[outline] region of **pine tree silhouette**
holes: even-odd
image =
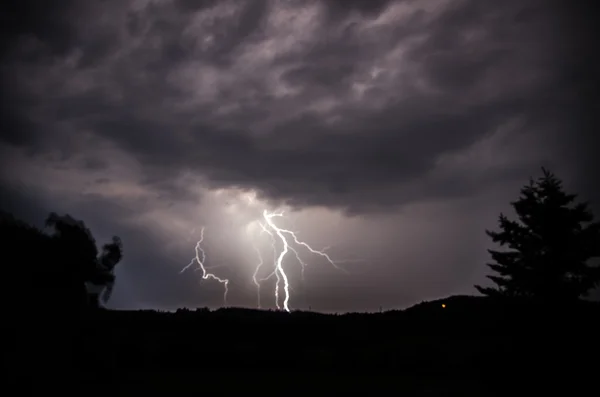
[[[542,167],[543,176],[535,181],[531,179],[528,185],[522,187],[520,199],[510,203],[518,216],[518,221],[509,220],[502,212],[499,217],[500,232],[486,230],[486,234],[497,244],[510,249],[505,251],[488,250],[494,262],[487,265],[497,274],[488,276],[498,287],[488,287],[474,286],[480,293],[490,296],[530,298],[548,301],[571,301],[587,295],[590,290],[597,286],[600,280],[600,267],[590,265],[589,260],[600,256],[600,223],[594,222],[594,217],[586,202],[576,203],[577,194],[565,194],[561,181],[553,173]]]

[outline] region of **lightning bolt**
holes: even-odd
[[[275,277],[274,295],[275,305],[278,310],[284,310],[290,313],[290,297],[294,289],[290,284],[290,280],[284,266],[285,259],[291,251],[301,267],[301,277],[303,281],[307,264],[300,255],[300,247],[312,254],[324,258],[333,268],[347,272],[337,264],[348,261],[334,261],[325,251],[331,247],[326,247],[321,250],[315,249],[307,243],[299,239],[297,232],[278,226],[275,222],[275,218],[284,217],[284,211],[269,211],[265,209],[262,212],[262,219],[256,219],[253,223],[260,227],[260,235],[265,234],[269,237],[273,254],[273,269],[265,278],[259,278],[261,270],[267,263],[258,246],[252,240],[252,245],[258,260],[251,278],[256,287],[257,301],[257,307],[261,309],[261,283]],[[206,260],[206,253],[202,247],[205,229],[203,226],[200,231],[200,237],[195,246],[195,255],[191,260],[179,273],[182,273],[195,264],[199,266],[194,270],[202,272],[202,280],[212,279],[224,285],[224,302],[227,303],[228,286],[229,280],[218,277],[214,274],[207,271],[212,268],[219,267],[219,265],[210,267],[205,266]],[[255,199],[251,196],[247,196],[248,205],[253,205]],[[277,241],[281,241],[281,250],[278,249]]]
[[[333,267],[339,270],[345,270],[337,265],[329,255],[323,250],[317,250],[313,248],[308,244],[297,237],[297,233],[291,230],[285,229],[276,225],[273,218],[284,217],[283,211],[278,211],[270,212],[264,209],[263,214],[264,223],[259,223],[262,229],[261,233],[267,233],[271,238],[274,252],[276,253],[275,234],[282,243],[282,248],[278,256],[276,255],[273,272],[260,281],[268,280],[274,275],[277,279],[275,286],[275,295],[276,307],[280,310],[279,301],[280,284],[283,280],[283,289],[284,293],[283,302],[283,310],[290,312],[289,304],[291,287],[289,283],[289,279],[286,273],[283,265],[286,255],[291,251],[295,256],[301,266],[302,278],[304,278],[304,271],[307,265],[302,259],[298,251],[292,244],[303,247],[311,253],[322,257],[328,261]],[[262,256],[261,261],[255,272],[255,276],[258,272],[258,268],[263,265]],[[261,285],[255,277],[255,284]]]
[[[276,226],[272,220],[273,217],[279,217],[283,216],[283,212],[274,212],[270,213],[266,210],[263,211],[263,216],[266,222],[275,232],[281,240],[283,244],[283,248],[278,257],[276,263],[276,276],[280,275],[284,283],[284,299],[283,306],[285,311],[290,312],[289,305],[289,281],[283,267],[283,260],[289,249],[289,244],[282,230]],[[278,303],[279,276],[276,285],[276,300]]]
[[[202,227],[200,233],[200,238],[197,242],[195,246],[195,256],[191,260],[180,272],[180,274],[185,271],[196,263],[197,263],[198,267],[196,270],[202,271],[202,279],[204,280],[211,279],[215,280],[224,285],[224,295],[223,297],[225,305],[227,304],[228,284],[230,280],[220,278],[211,273],[207,272],[208,267],[205,267],[206,258],[206,254],[204,250],[201,245],[204,240],[204,232],[206,228]]]

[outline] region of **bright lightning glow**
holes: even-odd
[[[179,273],[182,273],[189,268],[195,263],[197,263],[198,267],[196,270],[202,270],[202,279],[205,280],[210,278],[215,280],[224,285],[224,295],[223,297],[225,306],[227,304],[228,284],[230,280],[220,278],[211,273],[207,273],[207,267],[205,267],[206,258],[206,254],[204,250],[201,246],[204,239],[204,233],[205,229],[203,226],[200,233],[200,238],[197,242],[195,246],[195,257],[191,259],[188,265],[183,268]]]
[[[260,278],[261,269],[269,265],[255,240],[251,240],[251,245],[258,258],[252,276],[252,282],[256,288],[257,300],[257,307],[261,309],[261,283],[275,277],[274,294],[275,307],[290,312],[290,302],[291,294],[294,290],[290,284],[290,280],[286,268],[286,258],[291,251],[295,257],[296,261],[300,264],[301,277],[304,282],[307,264],[303,259],[300,251],[304,250],[325,260],[337,270],[346,270],[338,266],[339,261],[336,262],[325,252],[329,247],[318,250],[298,238],[298,233],[292,230],[286,229],[276,224],[275,219],[284,217],[284,211],[269,211],[265,209],[262,212],[262,219],[256,219],[247,225],[246,231],[253,238],[264,235],[268,236],[273,254],[272,270],[266,277]],[[198,266],[196,270],[202,272],[202,279],[212,279],[224,285],[224,300],[226,305],[229,280],[208,272],[209,269],[219,267],[219,265],[210,267],[205,266],[206,260],[206,254],[202,246],[205,228],[200,229],[200,237],[195,246],[195,255],[187,266],[182,269],[182,273],[196,263]],[[250,207],[255,205],[255,195],[247,194],[243,197]]]
[[[283,212],[277,213],[268,213],[266,209],[263,212],[263,216],[268,225],[272,228],[279,237],[283,244],[283,248],[276,262],[276,277],[278,273],[283,280],[284,284],[284,299],[283,306],[285,311],[290,312],[289,307],[289,281],[287,276],[284,270],[282,262],[285,256],[289,250],[289,245],[287,240],[284,235],[282,230],[275,225],[272,220],[273,217],[278,217],[283,216]],[[278,289],[279,281],[276,285],[276,301],[278,301]]]
[[[275,245],[274,234],[278,236],[282,243],[283,247],[275,261],[275,267],[274,271],[261,281],[267,280],[275,275],[277,279],[275,287],[275,295],[276,305],[279,309],[279,288],[280,280],[283,280],[284,286],[284,296],[283,309],[289,312],[290,287],[289,280],[284,268],[283,263],[285,257],[289,251],[293,252],[297,260],[301,264],[302,277],[304,280],[304,271],[307,265],[302,259],[297,249],[292,246],[291,243],[304,247],[311,253],[323,257],[335,268],[339,270],[343,270],[323,250],[320,251],[313,248],[308,244],[298,239],[297,234],[290,230],[282,228],[276,225],[273,218],[279,217],[283,217],[283,211],[273,212],[269,212],[265,209],[262,214],[266,224],[260,223],[263,232],[269,234],[272,239],[274,252],[276,247]],[[291,239],[287,236],[291,236]]]

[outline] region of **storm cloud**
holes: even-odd
[[[598,103],[597,55],[592,53],[592,10],[584,4],[565,7],[559,2],[538,0],[491,2],[471,0],[369,1],[192,1],[188,0],[74,1],[37,2],[26,0],[9,7],[1,45],[3,90],[0,111],[0,144],[4,206],[37,223],[45,211],[65,211],[84,220],[98,236],[120,234],[127,252],[119,271],[113,304],[120,307],[163,307],[219,305],[218,287],[177,273],[193,253],[193,229],[206,225],[212,231],[211,258],[219,258],[232,280],[233,303],[253,306],[252,287],[246,277],[255,258],[236,245],[237,231],[254,215],[248,210],[232,210],[244,192],[254,192],[265,207],[287,206],[297,228],[310,243],[330,247],[337,256],[358,258],[347,276],[315,264],[309,284],[298,286],[298,303],[322,310],[371,310],[380,306],[395,307],[450,293],[472,293],[472,284],[484,278],[487,243],[482,230],[493,227],[495,218],[518,193],[518,188],[543,165],[557,172],[569,186],[596,203],[599,199],[593,180]]]

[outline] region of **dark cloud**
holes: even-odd
[[[89,157],[84,159],[82,163],[82,167],[85,169],[94,170],[103,170],[108,168],[108,161],[109,160],[95,157]]]
[[[340,84],[344,84],[344,80],[352,75],[354,71],[353,65],[339,62],[326,65],[323,68],[315,65],[304,65],[293,69],[285,73],[285,80],[293,85],[302,86],[308,85],[326,88]]]
[[[597,33],[598,3],[591,1],[584,1],[567,5],[560,2],[558,10],[561,16],[558,20],[557,30],[562,38],[555,43],[563,55],[559,60],[562,72],[556,90],[564,99],[561,103],[572,104],[562,111],[562,119],[556,120],[563,129],[560,139],[564,159],[571,164],[574,181],[584,197],[588,197],[600,209],[600,190],[597,183],[599,166],[598,162],[597,149],[600,145],[598,132],[600,128],[599,116],[600,104],[600,58],[598,52],[593,50]]]
[[[2,30],[1,51],[4,56],[7,52],[13,50],[20,40],[28,37],[32,37],[43,43],[49,51],[60,55],[69,50],[76,36],[69,19],[76,16],[76,8],[77,2],[72,0],[58,0],[51,3],[32,0],[25,0],[21,1],[7,1],[2,7]]]
[[[176,0],[172,3],[177,9],[185,13],[201,11],[215,6],[218,4],[218,0]]]
[[[324,3],[326,8],[327,15],[335,21],[335,19],[342,19],[353,12],[357,12],[366,17],[371,18],[377,17],[392,1],[388,0],[374,0],[370,1],[352,0],[332,0]]]
[[[22,103],[19,99],[7,94],[12,91],[8,84],[4,86],[4,91],[0,93],[0,99],[4,105],[0,107],[0,128],[2,132],[0,136],[3,141],[11,145],[20,146],[26,146],[34,144],[36,131],[35,124],[24,115],[21,110]]]
[[[144,105],[152,107],[164,100],[163,85],[153,75],[139,87],[132,81],[123,81],[126,98],[114,103],[103,92],[93,91],[84,96],[70,97],[57,104],[55,114],[64,119],[79,119],[97,133],[110,138],[127,150],[135,153],[145,162],[158,163],[165,167],[197,166],[199,171],[212,177],[215,184],[237,184],[260,187],[273,195],[303,204],[302,194],[334,188],[330,199],[305,204],[360,206],[353,198],[353,192],[370,189],[382,191],[388,201],[385,186],[426,176],[440,154],[465,148],[508,118],[521,116],[538,94],[528,83],[492,98],[477,97],[479,89],[493,78],[508,79],[498,86],[509,83],[511,73],[543,73],[544,70],[531,71],[527,58],[520,62],[527,40],[525,34],[537,35],[545,33],[525,28],[532,23],[525,18],[516,18],[522,10],[505,6],[496,11],[469,2],[459,4],[412,34],[427,34],[425,42],[407,50],[407,61],[418,65],[422,78],[439,93],[421,94],[407,81],[406,87],[413,95],[387,101],[384,108],[368,112],[361,108],[339,109],[344,120],[332,126],[316,115],[301,114],[278,124],[272,134],[299,135],[304,144],[272,149],[267,148],[257,139],[248,137],[241,124],[232,131],[223,131],[218,125],[165,114],[146,114]],[[336,35],[309,49],[300,65],[285,74],[287,80],[306,88],[310,97],[331,89],[333,96],[349,95],[349,80],[365,61],[362,54],[370,54],[368,43],[356,46],[354,37]],[[212,55],[227,54],[231,57],[264,16],[266,7],[250,7],[246,5],[224,24],[207,26],[219,44]],[[162,40],[157,51],[177,44],[173,31],[181,30],[181,20],[188,15],[179,15],[180,20],[170,21],[158,16],[150,24]],[[483,37],[466,44],[461,37],[477,28]],[[163,53],[160,62],[177,61]],[[98,52],[96,45],[91,42],[86,51]],[[272,106],[272,99],[266,97],[264,107]],[[205,112],[215,111],[213,103]],[[353,49],[343,54],[339,48]],[[146,68],[148,64],[140,63],[138,69]],[[512,59],[514,70],[506,59]],[[379,197],[372,196],[375,202],[381,201]],[[384,9],[381,3],[375,10]]]
[[[545,165],[553,168],[584,196],[600,204],[594,172],[597,167],[598,56],[593,50],[593,5],[538,0],[489,2],[470,0],[285,2],[281,1],[226,2],[181,0],[160,2],[52,2],[52,6],[25,1],[3,6],[10,22],[3,24],[0,108],[0,142],[9,156],[2,159],[2,167],[20,167],[18,172],[4,172],[5,179],[25,178],[40,191],[64,184],[70,178],[104,199],[80,193],[81,218],[92,217],[91,205],[110,229],[110,219],[133,218],[146,212],[174,210],[181,203],[204,203],[208,197],[196,189],[256,189],[262,198],[302,208],[324,206],[367,218],[423,203],[477,200],[507,186],[517,186]],[[168,258],[155,241],[152,250],[144,251],[144,232],[116,221],[112,226],[127,231],[131,252],[142,252],[132,273],[142,273],[141,262],[151,263],[148,278],[168,278],[168,290],[179,281],[169,279],[172,269],[156,264]],[[138,200],[140,213],[115,213],[99,202],[122,203]],[[64,169],[63,177],[49,172]]]

